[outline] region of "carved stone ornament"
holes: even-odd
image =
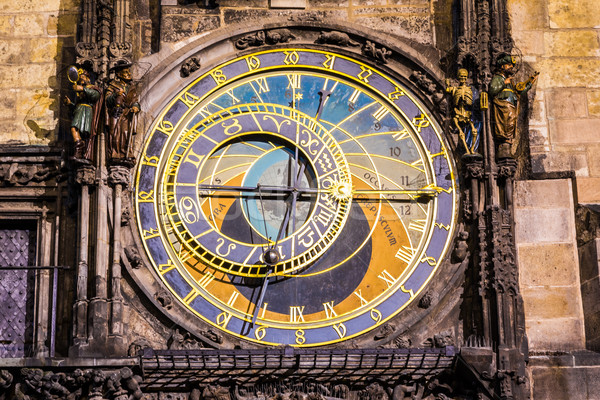
[[[427,291],[420,300],[418,304],[418,307],[423,309],[427,309],[432,306],[433,300],[433,295],[431,291]]]
[[[461,231],[458,235],[455,246],[452,256],[453,261],[458,263],[463,261],[467,258],[468,254],[468,245],[467,241],[469,237],[469,233],[465,231]]]
[[[171,296],[166,290],[162,289],[155,293],[154,297],[157,302],[164,308],[168,310],[172,308],[173,304],[173,301]]]
[[[236,48],[242,50],[252,46],[253,47],[261,46],[265,44],[273,45],[281,43],[286,43],[296,38],[289,29],[273,29],[275,30],[261,31],[252,34],[246,35],[236,41],[235,44]]]
[[[343,47],[351,47],[349,46],[355,47],[360,45],[360,43],[355,41],[351,40],[348,34],[342,32],[336,31],[325,32],[323,31],[314,43],[321,44],[329,44],[338,46]]]
[[[189,76],[194,72],[198,70],[201,66],[199,59],[196,57],[190,57],[183,63],[180,69],[180,76],[184,78],[185,78]]]
[[[428,77],[425,73],[418,71],[413,71],[410,77],[410,80],[416,83],[418,87],[428,95],[434,103],[438,104],[441,109],[445,108],[446,101],[444,93],[432,79]]]
[[[517,160],[510,158],[505,158],[498,161],[498,179],[506,179],[513,178],[516,172],[517,164]]]
[[[377,48],[375,44],[369,41],[368,40],[362,48],[362,54],[368,56],[377,60],[383,63],[387,63],[387,57],[393,53],[384,47]]]
[[[131,43],[123,42],[119,43],[111,42],[108,49],[111,56],[112,56],[116,59],[128,59],[132,53],[133,47]]]
[[[0,164],[0,184],[6,186],[25,185],[47,181],[57,176],[59,172],[57,168],[39,164],[9,163],[4,164]]]
[[[127,246],[129,247],[125,247],[124,251],[127,258],[132,268],[136,268],[134,269],[140,268],[143,266],[143,262],[141,257],[136,247],[134,246]]]
[[[204,345],[200,342],[190,336],[189,332],[185,332],[184,334],[180,333],[179,329],[175,329],[172,334],[168,341],[168,350],[186,350],[199,349],[204,348]]]
[[[381,340],[385,339],[391,335],[396,329],[394,325],[388,324],[384,324],[379,330],[374,337],[375,340]]]
[[[115,185],[119,184],[127,187],[129,183],[131,175],[131,171],[130,168],[120,165],[114,165],[109,167],[109,176],[108,180],[111,185]]]
[[[17,380],[8,370],[0,370],[0,396],[10,394],[12,399],[35,400],[60,399],[119,400],[140,400],[145,396],[140,387],[142,379],[139,375],[135,375],[130,368],[125,367],[106,375],[102,370],[85,370],[77,369],[71,372],[62,372],[46,371],[36,368],[22,368],[19,372]]]
[[[75,178],[77,183],[81,185],[90,185],[94,184],[96,177],[96,168],[90,165],[83,164],[78,167]]]
[[[242,50],[252,46],[254,47],[263,45],[265,42],[265,35],[264,31],[259,31],[252,34],[246,35],[236,41],[235,45],[237,49]]]
[[[151,344],[146,339],[142,338],[138,338],[128,346],[128,356],[130,357],[134,357],[138,355],[140,351],[144,349],[145,348],[151,348]]]

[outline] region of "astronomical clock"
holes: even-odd
[[[244,53],[189,77],[156,117],[144,141],[135,174],[134,207],[138,233],[155,280],[168,290],[191,319],[226,336],[256,344],[307,347],[328,345],[356,338],[400,316],[436,276],[451,247],[457,220],[457,179],[453,159],[438,122],[405,82],[385,70],[343,53],[291,46]]]

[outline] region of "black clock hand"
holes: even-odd
[[[328,99],[332,92],[332,90],[323,89],[319,92],[320,98],[318,109],[315,118],[318,122],[323,111],[323,109],[327,99]]]

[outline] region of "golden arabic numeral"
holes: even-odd
[[[172,270],[176,267],[175,266],[172,262],[171,260],[168,260],[166,264],[159,264],[158,267],[158,272],[162,275],[163,275]]]
[[[161,120],[157,125],[155,129],[163,133],[169,137],[172,132],[175,126],[169,121],[165,120]]]
[[[422,114],[418,117],[413,118],[412,122],[418,132],[420,133],[422,129],[427,127],[430,125],[430,121],[427,118],[425,114]]]
[[[299,54],[295,51],[290,52],[288,51],[284,51],[285,56],[284,63],[287,65],[295,65],[299,62],[300,58]]]
[[[260,68],[261,63],[259,59],[255,56],[250,56],[245,58],[249,69],[250,70],[252,71],[257,69]]]
[[[370,82],[369,81],[368,79],[373,73],[373,71],[363,66],[361,66],[361,71],[357,76],[360,80],[366,83]]]
[[[377,323],[378,323],[382,320],[382,316],[381,312],[376,309],[371,309],[370,311],[370,315],[373,320]]]
[[[147,230],[143,230],[143,234],[142,234],[144,239],[147,240],[151,238],[159,236],[159,232],[158,228],[151,228]]]
[[[138,198],[140,201],[141,202],[152,202],[154,199],[154,190],[150,190],[149,192],[142,191],[138,193]]]
[[[430,256],[428,256],[425,254],[420,261],[421,262],[425,262],[431,266],[433,267],[437,265],[437,262],[435,258]]]
[[[411,299],[415,296],[413,289],[406,289],[403,284],[402,286],[400,286],[401,291],[405,293],[409,294]]]
[[[258,340],[262,340],[266,335],[266,327],[264,326],[259,326],[254,332],[255,338]]]
[[[196,205],[194,201],[191,197],[187,196],[180,199],[179,204],[179,208],[182,210],[183,218],[186,222],[191,224],[198,220],[198,210]]]
[[[322,65],[326,68],[331,70],[334,68],[335,58],[337,58],[333,55],[326,54],[326,59],[323,63]]]
[[[219,84],[219,86],[223,84],[227,81],[227,78],[222,71],[223,70],[215,70],[211,72],[211,75],[215,81],[218,86]]]
[[[346,336],[347,330],[346,326],[342,323],[338,323],[340,324],[335,325],[337,324],[332,325],[332,327],[336,332],[340,338],[342,338]]]
[[[239,123],[238,119],[232,119],[231,124],[227,126],[225,122],[224,121],[221,125],[224,129],[224,131],[225,135],[230,136],[234,135],[238,133],[243,129],[241,125]]]
[[[297,344],[301,345],[305,343],[306,341],[305,334],[304,330],[300,329],[298,329],[295,333],[296,340],[295,338],[295,340]]]
[[[199,100],[200,98],[188,92],[184,92],[180,97],[180,99],[184,104],[190,108],[196,104]]]
[[[156,167],[158,166],[159,157],[157,156],[148,157],[146,154],[144,154],[142,163],[149,166]]]
[[[223,312],[218,315],[217,314],[216,321],[217,325],[221,326],[222,328],[226,328],[228,324],[232,317],[232,314],[228,312]]]
[[[396,100],[405,95],[405,92],[401,89],[397,87],[394,88],[396,89],[392,92],[388,93],[388,98],[393,101]]]

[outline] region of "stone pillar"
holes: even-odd
[[[87,345],[88,289],[89,263],[89,230],[90,222],[89,218],[90,210],[90,204],[89,187],[95,183],[96,168],[90,165],[84,164],[78,167],[76,175],[76,181],[81,187],[81,195],[79,198],[79,247],[76,284],[76,299],[73,308],[73,345],[70,351],[71,355],[77,355],[82,345]]]
[[[580,350],[585,348],[582,302],[580,285],[574,217],[574,204],[571,180],[557,179],[558,180],[517,181],[515,187],[515,234],[520,271],[520,287],[524,302],[526,326],[530,349],[535,352]]]
[[[114,201],[113,214],[112,256],[111,277],[111,297],[109,301],[110,308],[109,325],[109,345],[111,349],[117,353],[126,350],[123,340],[123,318],[124,306],[121,294],[121,248],[122,250],[121,239],[122,197],[122,190],[127,188],[130,176],[130,169],[124,166],[114,165],[109,168],[109,183],[113,188],[113,197]]]
[[[91,351],[90,355],[106,355],[106,342],[108,334],[108,294],[107,281],[110,246],[108,234],[108,189],[106,185],[107,173],[104,161],[105,149],[105,135],[101,132],[98,136],[98,166],[96,170],[96,176],[97,186],[95,202],[95,230],[94,265],[95,269],[94,286],[94,297],[90,299],[88,310],[88,322],[89,326],[88,335]]]

